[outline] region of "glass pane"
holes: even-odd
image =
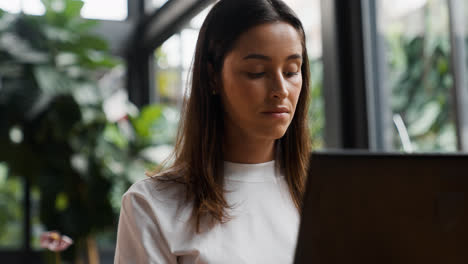
[[[321,19],[320,6],[320,0],[284,0],[297,14],[303,24],[306,35],[306,44],[308,52],[310,65],[311,75],[310,85],[311,99],[309,109],[309,122],[310,134],[313,148],[316,149],[324,148],[323,133],[325,121],[324,105],[322,91],[323,84],[322,55]]]
[[[21,9],[21,7],[20,0],[10,0],[6,1],[0,1],[0,9],[2,9],[5,11],[12,13],[19,13]]]
[[[83,0],[84,5],[81,11],[82,18],[94,19],[107,20],[125,20],[128,15],[128,6],[127,0]],[[40,0],[10,0],[6,1],[0,1],[0,8],[12,13],[19,13],[22,9],[24,13],[32,15],[42,15],[46,12],[44,6]],[[112,9],[107,7],[112,6]],[[56,6],[60,9],[59,5]]]
[[[8,177],[8,169],[4,163],[0,163],[0,237],[0,249],[15,249],[22,248],[23,244],[23,208],[22,204],[23,194],[23,185],[20,177]]]
[[[155,52],[155,92],[158,95],[161,102],[170,102],[177,105],[181,102],[183,94],[193,57],[198,33],[206,16],[211,8],[211,6],[202,11],[190,21],[186,27],[163,43]],[[286,2],[292,9],[296,11],[304,26],[306,32],[307,46],[311,68],[311,102],[309,114],[311,135],[312,142],[315,149],[323,147],[324,110],[322,92],[322,62],[320,0],[287,0]]]
[[[85,3],[81,12],[81,14],[84,18],[106,20],[125,20],[128,15],[128,5],[127,0],[83,0]]]
[[[150,14],[154,12],[161,7],[167,2],[170,0],[147,0],[146,3],[145,8],[145,12],[146,14]]]
[[[156,9],[162,6],[167,2],[169,1],[167,0],[149,0],[151,1],[150,4],[154,9]]]
[[[162,44],[155,52],[155,67],[156,71],[155,80],[155,92],[159,97],[159,101],[163,103],[168,103],[177,106],[182,102],[185,86],[186,85],[190,67],[193,59],[198,33],[205,18],[212,6],[209,6],[202,11],[189,22],[181,31],[174,35]]]
[[[4,1],[0,2],[0,8],[8,12],[13,13],[18,13],[22,11],[27,14],[34,15],[43,15],[45,12],[45,8],[41,1],[42,0],[11,0],[9,1]]]
[[[22,8],[24,12],[24,13],[34,15],[43,15],[45,12],[45,8],[41,2],[41,0],[22,0],[21,5],[22,3]]]
[[[182,76],[180,70],[176,68],[172,69],[161,69],[157,72],[156,77],[158,90],[161,102],[164,103],[177,104],[177,102],[181,97],[181,89],[180,89],[182,81]]]
[[[393,1],[379,0],[378,5],[379,23],[378,27],[379,33],[384,39],[385,76],[391,91],[390,104],[394,122],[392,147],[397,150],[412,151],[456,151],[456,134],[452,108],[451,91],[453,82],[450,70],[450,36],[447,1],[443,0]]]

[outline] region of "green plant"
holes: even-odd
[[[109,54],[106,41],[89,33],[97,22],[82,19],[79,14],[84,2],[76,0],[42,0],[47,12],[42,16],[13,15],[0,11],[0,161],[7,165],[9,178],[26,177],[40,193],[39,208],[41,223],[49,230],[57,230],[73,238],[76,243],[68,250],[63,253],[65,261],[76,258],[81,250],[95,251],[94,236],[107,230],[115,233],[118,210],[121,195],[136,178],[143,177],[144,170],[156,164],[144,152],[152,146],[171,143],[172,135],[160,133],[162,127],[174,127],[178,118],[167,118],[172,109],[161,105],[149,106],[138,113],[128,116],[117,123],[108,122],[102,107],[103,99],[108,96],[97,84],[97,77],[120,62]]]
[[[95,156],[95,146],[98,134],[105,128],[107,122],[100,106],[102,99],[93,77],[97,70],[115,65],[117,61],[108,56],[107,45],[103,40],[87,32],[96,23],[83,20],[79,17],[82,1],[64,1],[63,9],[54,9],[52,1],[42,1],[47,9],[46,15],[38,17],[0,13],[0,61],[2,89],[0,95],[0,137],[2,148],[0,160],[7,162],[11,176],[27,177],[40,191],[40,220],[50,230],[58,230],[75,238],[80,248],[92,234],[114,225],[115,215],[107,197],[112,184],[100,170],[99,161]],[[72,162],[77,155],[81,155],[86,160],[88,167],[80,171]],[[76,247],[66,253],[69,260],[75,256]]]

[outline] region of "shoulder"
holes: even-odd
[[[129,199],[131,198],[145,201],[155,205],[167,207],[168,206],[170,207],[184,203],[186,195],[185,189],[186,189],[184,184],[174,181],[163,180],[156,177],[148,177],[148,178],[140,180],[131,185],[129,189],[125,193],[123,196],[123,200]]]
[[[122,197],[121,210],[121,218],[128,218],[126,222],[134,222],[135,229],[144,229],[151,230],[158,228],[160,233],[171,232],[178,233],[187,231],[188,226],[185,224],[190,223],[193,203],[186,200],[186,188],[184,184],[176,182],[167,182],[152,178],[148,178],[137,181],[133,184]]]
[[[185,224],[188,220],[190,216],[190,208],[185,203],[183,197],[184,186],[180,184],[164,184],[153,178],[147,178],[135,182],[125,193],[122,198],[122,203],[118,227],[117,242],[115,258],[117,263],[176,263],[175,256],[172,255],[171,249],[175,239],[184,234],[187,228]]]

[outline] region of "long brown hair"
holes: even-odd
[[[310,145],[307,121],[307,110],[309,98],[309,64],[305,42],[305,35],[301,22],[290,8],[280,0],[222,0],[215,4],[207,16],[201,28],[197,42],[191,77],[190,88],[184,103],[173,156],[173,163],[163,171],[156,174],[155,178],[161,181],[169,181],[184,184],[186,192],[186,201],[193,201],[192,217],[197,231],[199,231],[201,217],[207,216],[216,222],[222,223],[229,220],[227,210],[230,206],[227,202],[224,195],[223,158],[224,112],[220,97],[213,94],[215,80],[219,79],[226,54],[231,51],[235,42],[242,33],[257,25],[281,21],[292,25],[301,36],[303,49],[302,54],[303,59],[301,71],[303,81],[294,117],[284,136],[276,141],[276,163],[285,176],[292,199],[300,212],[302,197],[304,192]]]

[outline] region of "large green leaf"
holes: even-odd
[[[66,2],[65,0],[66,6],[64,11],[64,15],[68,18],[71,19],[73,18],[80,17],[80,13],[82,8],[84,4],[85,3],[79,0],[67,0]]]
[[[49,58],[47,54],[36,49],[30,45],[30,43],[14,33],[7,32],[0,35],[0,49],[6,52],[12,56],[18,63],[36,64],[49,62],[48,61]]]
[[[90,30],[97,26],[100,22],[97,20],[87,20],[77,17],[75,18],[74,18],[69,21],[68,22],[67,26],[69,29],[77,34],[89,34]]]
[[[54,25],[50,25],[44,24],[42,28],[42,30],[49,41],[51,41],[55,44],[64,43],[71,43],[75,42],[79,40],[80,36],[77,35],[70,31],[65,28],[62,28]],[[59,43],[54,43],[57,42]]]
[[[162,118],[163,111],[163,107],[159,105],[150,105],[152,106],[147,106],[143,108],[139,116],[135,118],[131,118],[132,123],[134,127],[136,134],[143,139],[150,140],[152,132],[152,128],[158,120]]]
[[[80,35],[79,46],[84,48],[82,49],[88,49],[91,51],[107,51],[108,49],[108,45],[106,41],[99,37],[91,35],[82,35],[81,37]]]
[[[123,135],[115,124],[108,124],[104,132],[104,139],[122,149],[124,149],[129,146],[128,145],[128,139],[123,136],[125,135]]]
[[[71,92],[73,89],[75,84],[72,80],[62,73],[58,72],[56,68],[46,65],[42,66],[38,66],[34,68],[34,75],[41,91],[45,94],[52,95]]]

